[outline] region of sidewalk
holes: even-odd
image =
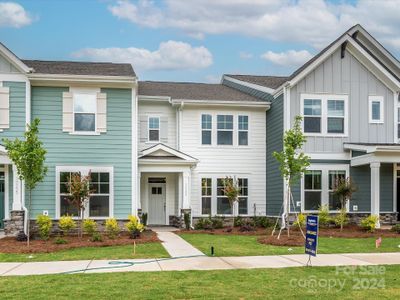
[[[201,256],[180,258],[154,259],[118,260],[119,264],[115,264],[116,261],[104,260],[65,261],[45,262],[15,263],[0,263],[0,276],[33,275],[69,273],[90,273],[144,271],[173,271],[196,270],[217,270],[240,269],[269,268],[304,267],[307,263],[308,255],[298,254],[300,255],[262,256],[224,257],[213,257]],[[311,259],[312,266],[354,266],[377,265],[389,265],[400,264],[400,253],[365,253],[361,254],[321,254],[316,257]]]

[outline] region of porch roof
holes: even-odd
[[[351,166],[356,166],[367,165],[373,163],[400,163],[400,144],[390,143],[344,143],[344,149],[347,150],[362,152],[360,154],[351,158]]]
[[[197,159],[185,153],[180,151],[161,143],[160,143],[153,146],[142,151],[142,153],[139,157],[139,165],[151,164],[174,165],[178,164],[181,165],[195,165],[199,162]]]

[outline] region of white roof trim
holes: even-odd
[[[367,153],[384,152],[400,152],[400,144],[398,145],[392,144],[394,145],[363,145],[357,144],[345,143],[344,145],[344,149],[356,151],[362,151]]]
[[[174,99],[171,101],[173,105],[181,105],[181,103],[192,105],[202,105],[207,104],[208,106],[219,105],[217,106],[225,105],[243,107],[247,107],[262,108],[269,109],[270,107],[270,102],[264,101],[243,101],[221,100],[202,100],[182,99]]]
[[[272,95],[273,94],[275,90],[272,88],[267,87],[252,83],[251,83],[234,78],[231,77],[226,75],[223,75],[223,79],[225,79],[231,82],[244,86],[261,91]]]
[[[0,51],[10,63],[12,63],[17,69],[23,73],[30,73],[33,69],[27,66],[13,53],[3,45],[0,42]]]
[[[138,95],[138,100],[141,101],[155,101],[164,102],[166,101],[171,102],[171,97],[167,96],[156,96],[142,95]]]
[[[41,74],[33,73],[28,75],[28,78],[33,81],[37,80],[54,81],[65,81],[88,82],[100,82],[121,83],[137,83],[137,77],[127,76],[113,76],[91,75],[83,75],[61,74]]]
[[[196,163],[199,161],[193,157],[182,152],[176,150],[163,144],[158,144],[142,151],[142,155],[138,157],[143,161],[147,161],[152,159],[148,158],[143,159],[142,157],[151,155],[151,154],[160,150],[164,151],[185,161],[185,163],[192,162]],[[174,160],[169,160],[168,163],[177,162]],[[180,162],[182,161],[178,160],[176,160]]]

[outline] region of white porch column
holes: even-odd
[[[139,170],[137,177],[136,187],[137,191],[136,193],[137,197],[137,207],[136,214],[140,208],[141,209],[142,209],[141,196],[141,173]]]
[[[178,206],[179,204],[178,211],[179,209],[178,214],[181,215],[181,210],[183,207],[183,173],[181,172],[179,173],[178,174]]]
[[[191,181],[191,175],[190,171],[187,171],[183,172],[183,194],[182,205],[182,209],[190,209],[190,195],[191,191],[190,187]]]
[[[15,165],[12,165],[13,175],[13,199],[12,210],[21,211],[22,209],[22,181],[18,178],[17,171]]]
[[[379,219],[380,213],[380,165],[382,165],[378,162],[372,162],[371,164],[370,162],[371,176],[371,215],[374,215],[378,217],[377,229],[378,228],[380,228],[380,223]]]

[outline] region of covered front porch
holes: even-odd
[[[194,158],[188,155],[162,144],[158,144],[143,151],[141,156],[139,156],[139,172],[140,192],[139,190],[140,200],[138,206],[142,214],[147,214],[147,221],[148,225],[163,225],[182,226],[183,213],[191,211],[191,184],[192,170],[196,165],[198,161]]]
[[[343,148],[351,151],[351,159],[350,164],[352,168],[352,173],[364,174],[369,173],[369,178],[365,178],[365,182],[360,183],[364,190],[370,189],[370,214],[382,217],[382,214],[394,214],[398,222],[400,215],[399,211],[400,205],[400,145],[395,144],[346,143]],[[362,172],[359,170],[365,170]]]

